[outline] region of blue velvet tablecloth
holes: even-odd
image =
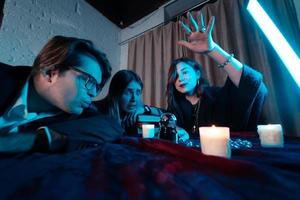
[[[126,137],[114,143],[108,143],[101,146],[63,154],[44,154],[40,153],[10,154],[0,154],[0,199],[109,199],[236,199],[299,199],[300,195],[300,140],[296,138],[285,138],[285,148],[261,148],[256,133],[232,133],[232,138],[241,138],[249,141],[253,144],[252,148],[240,149],[233,149],[231,159],[202,155],[200,148],[188,147],[157,139],[147,139]]]

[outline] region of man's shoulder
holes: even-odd
[[[124,134],[124,130],[119,123],[106,115],[99,113],[95,113],[90,115],[81,115],[72,119],[66,119],[49,125],[49,128],[61,133],[67,135],[72,138],[75,138],[81,140],[95,142],[95,143],[110,142],[120,138]]]
[[[0,85],[6,87],[1,90],[1,94],[2,92],[6,93],[6,89],[8,93],[9,90],[19,89],[19,87],[22,87],[29,76],[31,71],[31,67],[27,66],[13,66],[2,63],[0,63]]]
[[[4,63],[0,62],[0,73],[16,73],[20,71],[21,71],[25,72],[30,73],[31,69],[31,67],[29,66],[14,66]]]
[[[4,83],[9,82],[16,82],[23,83],[28,77],[31,71],[31,67],[27,66],[13,66],[3,63],[0,62],[0,81],[1,83],[7,85]]]
[[[98,100],[93,102],[93,103],[100,113],[107,114],[108,114],[109,110],[108,112],[110,106],[109,103],[108,98],[103,98],[105,99]]]
[[[31,69],[31,67],[25,66],[11,66],[7,64],[1,63],[0,64],[0,114],[2,114],[12,102],[16,97],[26,81],[30,73]]]

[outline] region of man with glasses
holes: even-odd
[[[92,76],[86,72],[80,69],[80,67],[76,66],[75,67],[71,66],[70,65],[70,69],[72,69],[82,74],[85,78],[84,77],[85,81],[85,84],[84,84],[87,90],[90,91],[95,89],[97,94],[100,93],[101,90],[103,86],[100,84],[98,84],[96,79]]]
[[[48,150],[50,146],[55,149],[54,144],[54,139],[58,139],[60,145],[65,140],[65,136],[75,141],[88,140],[112,140],[119,135],[119,127],[113,127],[117,130],[115,135],[102,134],[103,128],[98,125],[95,121],[99,120],[99,114],[93,111],[92,99],[97,96],[111,74],[111,67],[105,55],[93,47],[92,41],[76,38],[60,36],[55,36],[45,45],[36,58],[32,68],[23,66],[13,67],[1,63],[0,70],[0,83],[1,87],[0,96],[0,151],[25,151],[31,149],[38,149]],[[106,126],[114,126],[114,125],[105,119]],[[87,132],[89,137],[84,137]],[[84,115],[81,115],[85,109]]]

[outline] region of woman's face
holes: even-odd
[[[181,62],[176,65],[176,67],[177,77],[175,81],[175,87],[178,92],[188,95],[192,95],[194,93],[197,83],[197,82],[200,77],[201,76],[200,71],[197,71],[192,67],[188,64],[184,62]]]
[[[119,105],[122,112],[131,113],[136,111],[137,107],[141,105],[142,104],[141,99],[141,95],[142,91],[141,87],[139,83],[135,81],[131,81],[128,85],[123,92],[123,93],[119,102]]]

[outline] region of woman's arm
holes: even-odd
[[[226,72],[231,81],[235,84],[234,85],[238,87],[241,78],[243,66],[243,64],[225,51],[218,45],[216,45],[213,50],[206,54],[204,55],[207,55],[217,62],[219,66],[223,65],[224,64],[224,62],[226,65],[222,67]],[[227,62],[229,63],[227,64],[226,64]]]
[[[210,18],[207,28],[205,26],[202,14],[200,12],[200,22],[198,23],[194,20],[193,16],[189,13],[187,14],[192,22],[195,31],[191,31],[191,30],[188,26],[181,22],[180,23],[183,28],[189,36],[188,37],[188,41],[179,41],[178,44],[184,46],[188,48],[194,52],[202,54],[208,56],[214,60],[218,65],[220,67],[224,69],[233,83],[234,83],[238,88],[243,68],[243,64],[228,53],[224,50],[217,44],[213,40],[212,36],[212,32],[214,25],[215,18],[214,16]]]

